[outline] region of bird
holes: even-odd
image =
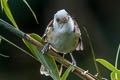
[[[82,50],[83,50],[83,44],[82,40],[81,33],[80,29],[76,20],[72,18],[70,14],[64,9],[60,9],[62,10],[58,10],[54,15],[54,18],[51,20],[47,26],[47,27],[44,33],[43,37],[42,37],[46,44],[45,45],[42,50],[43,54],[44,53],[49,49],[53,49],[55,52],[62,53],[64,55],[68,53],[69,53],[72,59],[72,63],[75,67],[76,66],[76,62],[73,56],[72,55],[72,51],[77,50],[77,51]],[[48,70],[42,65],[41,64],[40,73],[45,75],[47,76],[50,74],[46,71]]]

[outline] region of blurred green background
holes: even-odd
[[[49,22],[53,17],[56,12],[57,11],[61,9],[65,9],[70,13],[72,17],[76,19],[79,25],[83,25],[87,28],[93,42],[96,58],[102,58],[107,60],[113,64],[113,66],[115,62],[115,58],[117,50],[117,49],[120,39],[119,35],[120,33],[120,0],[27,0],[30,5],[36,14],[38,18],[39,24],[36,24],[36,23],[31,13],[28,8],[23,2],[22,0],[8,0],[9,7],[11,10],[16,21],[16,22],[21,30],[27,33],[36,33],[42,36],[46,27]],[[4,41],[0,44],[0,53],[6,54],[6,55],[10,56],[10,58],[6,58],[0,57],[0,80],[53,80],[49,77],[47,77],[40,75],[39,68],[40,70],[40,63],[36,61],[32,58]],[[81,30],[84,44],[84,51],[74,52],[76,51],[72,52],[75,54],[73,54],[77,62],[77,65],[93,74],[96,74],[95,68],[93,62],[87,38],[86,37],[85,33],[82,28]],[[0,35],[2,35],[11,41],[15,43],[21,47],[27,50],[28,50],[24,44],[23,43],[21,39],[5,30],[1,28],[0,29]],[[109,71],[103,67],[104,66],[99,65],[102,76],[107,78],[110,80],[109,75],[110,75],[110,71]],[[11,23],[2,11],[0,9],[0,18],[10,23]],[[68,80],[81,80],[77,76],[71,73],[69,77],[68,76]],[[71,60],[68,53],[65,57],[70,60]],[[120,66],[120,64],[117,65]]]

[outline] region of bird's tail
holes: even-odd
[[[47,68],[43,65],[41,65],[40,70],[40,74],[47,76],[51,76],[50,75]],[[63,65],[61,65],[59,69],[59,75],[61,76],[63,69]]]

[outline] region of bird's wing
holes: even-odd
[[[47,33],[49,33],[51,28],[52,30],[53,28],[53,20],[51,20],[47,26],[46,30],[45,31],[43,37],[42,35],[42,39],[46,42],[47,42],[47,38],[46,40],[47,36]]]
[[[47,42],[47,34],[51,31],[49,30],[53,28],[53,20],[51,20],[47,26],[46,30],[45,31],[43,37],[42,35],[42,39],[46,42]],[[49,76],[49,74],[47,68],[45,66],[41,65],[40,72],[42,75]],[[50,47],[50,46],[49,45],[49,47]]]
[[[76,49],[78,51],[79,50],[83,50],[83,44],[81,34],[80,29],[77,22],[76,21],[75,19],[74,22],[75,27],[73,28],[75,28],[74,31],[75,33],[79,34],[80,38],[79,39],[78,45]]]

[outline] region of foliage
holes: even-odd
[[[18,29],[19,29],[16,23],[10,10],[7,3],[9,1],[7,0],[1,0],[1,5],[2,11],[3,9],[5,13],[14,26]]]
[[[41,63],[43,65],[47,68],[50,75],[54,80],[60,80],[59,73],[57,67],[57,66],[54,59],[46,54],[43,54],[38,47],[37,47],[25,40],[23,40],[23,41],[29,49],[33,54]],[[32,36],[32,37],[40,42],[42,42],[42,39],[36,34],[33,33],[29,35]]]
[[[3,55],[2,53],[1,53],[0,52],[0,56],[7,58],[10,56]]]
[[[8,58],[9,56],[4,55],[0,53],[0,56]],[[0,35],[0,45],[2,40],[1,36]]]
[[[98,62],[111,71],[112,71],[110,77],[111,75],[111,80],[120,80],[120,70],[117,69],[118,58],[120,49],[120,45],[119,45],[116,57],[115,67],[110,63],[107,61],[103,59],[96,59],[97,63]]]
[[[61,80],[66,80],[70,72],[74,67],[75,66],[70,66],[64,73],[61,78]]]
[[[0,37],[0,44],[2,40]]]
[[[96,59],[94,50],[91,39],[86,28],[84,26],[83,28],[84,30],[88,39],[90,48],[91,50],[92,57],[96,70],[96,71],[98,74],[98,76],[99,80],[103,80],[102,79],[98,66],[96,62]]]
[[[37,23],[38,25],[39,23],[37,19],[36,15],[30,6],[27,2],[28,1],[24,0],[23,1],[28,7],[32,13]]]

